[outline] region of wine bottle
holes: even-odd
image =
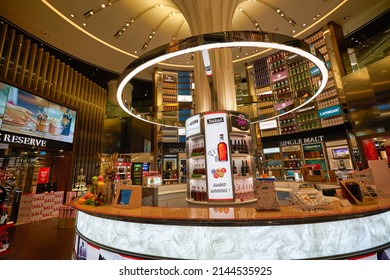
[[[243,160],[242,159],[241,168],[241,174],[242,176],[246,176],[246,168]]]
[[[220,141],[217,147],[218,153],[218,154],[219,161],[227,161],[228,159],[227,149],[227,145],[224,141],[224,135],[222,134],[220,134]]]
[[[233,174],[237,174],[237,165],[236,167],[235,162],[233,159]]]
[[[245,164],[246,174],[250,174],[250,171],[249,166],[247,161],[245,161]]]

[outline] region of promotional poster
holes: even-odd
[[[230,158],[228,144],[229,142],[227,124],[227,117],[226,113],[217,113],[204,114],[204,121],[206,145],[207,180],[208,182],[208,196],[209,200],[230,200],[234,198],[233,192],[233,188],[231,183],[232,179]]]

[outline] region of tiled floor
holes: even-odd
[[[7,230],[9,231],[10,251],[0,256],[0,260],[71,260],[73,247],[74,233],[75,233],[74,228],[70,229],[59,229],[58,226],[59,221],[56,217],[35,222],[17,225]]]

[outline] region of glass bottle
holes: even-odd
[[[220,134],[220,141],[217,147],[218,153],[218,154],[219,161],[227,161],[228,159],[227,149],[227,145],[224,141],[224,135],[222,134]]]
[[[62,124],[62,133],[60,134],[67,136],[70,134],[70,130],[71,126],[72,118],[69,107],[67,108],[63,115],[61,122]]]

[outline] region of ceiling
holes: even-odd
[[[174,39],[181,39],[202,33],[230,30],[260,30],[288,35],[302,39],[313,33],[331,20],[342,26],[345,37],[390,8],[390,1],[386,0],[369,1],[365,0],[215,0],[108,0],[43,0],[39,1],[23,0],[0,0],[0,15],[2,19],[29,34],[54,49],[63,51],[70,61],[81,61],[87,64],[84,69],[87,77],[106,81],[116,77],[135,59],[145,53]]]

